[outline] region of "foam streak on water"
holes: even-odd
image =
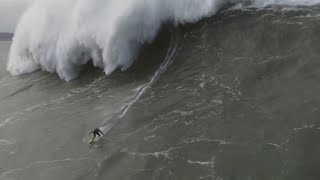
[[[161,74],[165,72],[165,71],[173,62],[174,57],[179,47],[180,41],[177,35],[175,35],[175,36],[171,38],[170,46],[167,53],[165,58],[163,62],[160,66],[158,70],[156,71],[152,77],[149,82],[139,88],[136,95],[135,95],[133,100],[131,102],[124,106],[120,116],[118,117],[122,118],[127,112],[134,103],[138,100],[139,100],[142,95],[151,87],[153,83],[157,81]]]

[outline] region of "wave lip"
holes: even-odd
[[[142,44],[152,42],[164,22],[170,22],[176,25],[195,22],[204,17],[209,17],[216,13],[224,3],[234,3],[249,2],[244,0],[142,0],[109,0],[105,1],[97,0],[35,0],[22,17],[17,27],[11,48],[9,54],[9,59],[7,65],[7,70],[13,75],[18,75],[31,72],[40,69],[50,72],[56,72],[63,79],[68,81],[78,76],[81,66],[92,60],[94,67],[102,68],[106,74],[110,74],[117,68],[124,70],[130,67],[137,55]],[[313,5],[320,2],[320,0],[256,0],[251,2],[253,6],[265,6],[271,4]]]
[[[143,44],[152,42],[163,23],[169,21],[177,24],[196,21],[205,16],[209,16],[216,12],[221,1],[219,0],[204,0],[200,1],[188,0],[164,0],[160,1],[156,0],[123,0],[105,1],[93,0],[89,1],[85,0],[71,0],[67,1],[61,0],[39,0],[34,2],[24,14],[17,27],[9,55],[9,60],[7,65],[7,69],[11,74],[16,75],[31,72],[40,68],[50,72],[57,72],[62,79],[70,80],[76,77],[79,72],[79,68],[90,60],[92,60],[94,66],[103,68],[106,74],[109,74],[117,68],[125,70],[131,65],[136,56],[139,51],[139,47]]]

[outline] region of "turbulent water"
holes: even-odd
[[[206,10],[191,17],[191,23],[206,16],[197,23],[181,25],[190,17],[189,12],[178,18],[172,18],[169,10],[162,10],[169,16],[158,18],[153,30],[144,29],[149,35],[143,39],[140,30],[133,29],[135,21],[120,21],[117,33],[103,35],[104,29],[91,29],[88,33],[96,34],[90,39],[82,38],[68,34],[54,36],[53,21],[35,27],[43,27],[40,34],[29,25],[28,16],[33,13],[32,9],[42,5],[38,0],[27,12],[19,25],[13,42],[0,42],[0,180],[54,180],[58,179],[77,180],[139,180],[162,179],[265,180],[276,179],[283,180],[320,180],[320,109],[320,60],[320,6],[316,5],[317,1],[256,1],[251,3],[222,5],[219,12]],[[96,144],[88,146],[88,134],[93,128],[111,126],[111,130]],[[114,47],[116,53],[124,53],[125,60],[107,56],[95,59],[88,48],[103,56],[104,47],[108,51]],[[134,11],[138,13],[148,7],[170,8],[170,1],[153,5],[151,0],[149,5]],[[126,68],[133,64],[127,71],[115,71],[107,76],[109,66],[123,67],[125,61]],[[55,73],[40,71],[13,77],[6,69],[8,59],[8,71],[14,74],[30,72],[39,68]],[[178,8],[184,1],[177,1],[171,12],[184,11],[191,7]],[[107,44],[91,43],[100,38],[99,34],[106,38]],[[207,0],[208,9],[223,4]],[[133,30],[135,35],[140,34],[138,39],[122,29]],[[113,43],[127,35],[131,38],[120,40],[120,47]],[[56,50],[69,47],[67,55]],[[126,8],[139,6],[130,6],[136,1],[127,1]],[[87,43],[80,51],[71,50]],[[163,22],[170,22],[158,33]],[[101,4],[86,7],[93,10]],[[58,42],[63,37],[68,37],[64,43]],[[147,18],[152,15],[141,13]],[[173,27],[170,21],[177,22]],[[132,22],[131,26],[122,25]],[[105,70],[98,69],[93,66],[101,67]],[[87,31],[83,35],[87,38]]]

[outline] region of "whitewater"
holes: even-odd
[[[176,26],[196,22],[203,18],[211,16],[218,12],[223,5],[231,3],[236,5],[243,4],[247,7],[264,7],[270,5],[313,5],[319,3],[319,0],[256,0],[252,1],[222,0],[134,0],[117,0],[113,1],[109,0],[104,1],[98,0],[35,0],[22,17],[17,27],[10,50],[7,66],[7,70],[13,75],[18,75],[31,72],[40,69],[50,72],[57,72],[60,78],[68,81],[78,76],[82,66],[86,64],[90,61],[96,67],[103,69],[105,74],[109,74],[118,68],[125,70],[129,68],[136,58],[142,45],[152,43],[162,26],[166,23]]]

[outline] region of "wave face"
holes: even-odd
[[[94,66],[104,69],[105,74],[110,74],[117,68],[125,70],[132,64],[137,55],[142,44],[151,43],[155,38],[163,23],[168,22],[176,25],[196,22],[202,18],[211,16],[217,12],[225,3],[236,3],[249,2],[244,0],[169,0],[107,0],[103,1],[99,0],[36,0],[23,15],[17,27],[9,55],[9,60],[7,66],[7,70],[13,75],[18,75],[31,72],[41,68],[49,72],[56,72],[63,79],[68,81],[78,76],[81,66],[92,60]],[[255,1],[249,1],[250,6],[261,7],[272,4],[303,5],[312,5],[320,2],[319,0],[257,0]]]

